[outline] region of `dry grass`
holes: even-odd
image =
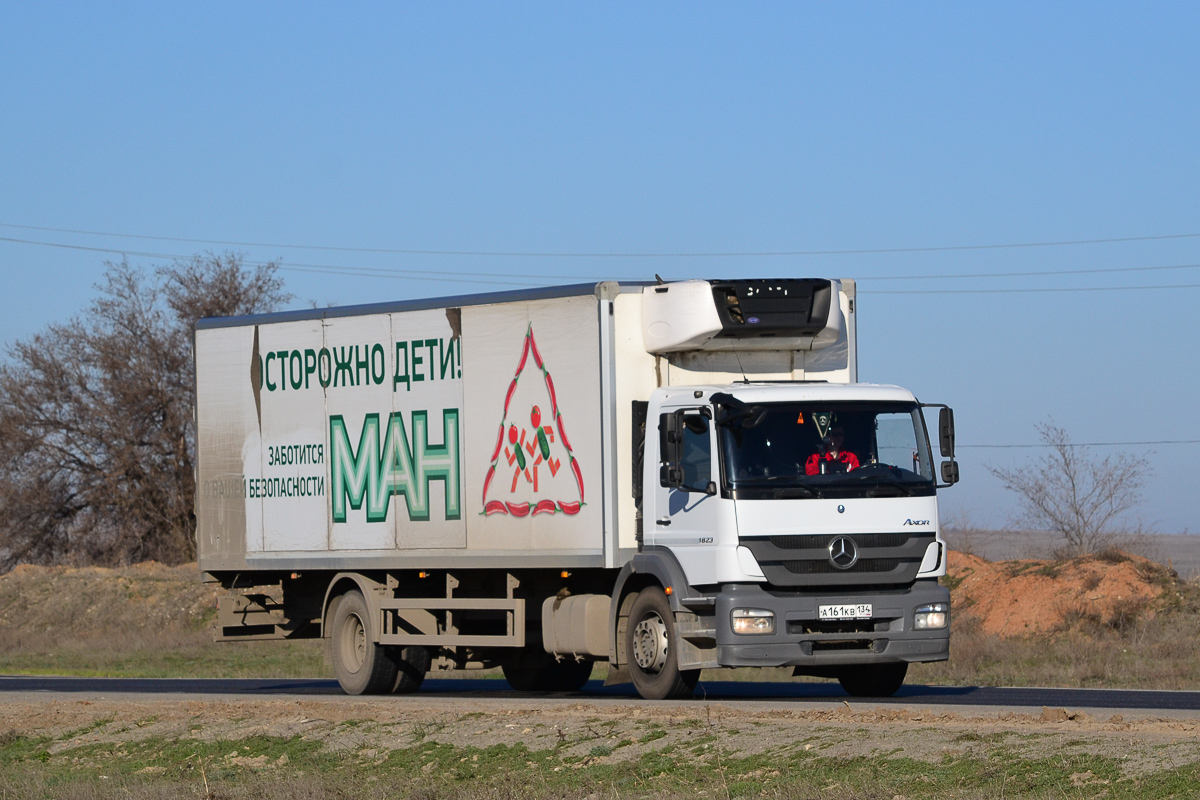
[[[312,677],[326,674],[319,641],[214,644],[211,633],[218,587],[201,583],[195,564],[171,568],[153,562],[122,569],[20,567],[0,577],[0,673],[94,675],[141,677]]]
[[[416,716],[401,720],[348,717],[339,721],[315,720],[304,735],[266,735],[257,719],[243,723],[191,718],[186,734],[177,728],[167,736],[157,722],[131,730],[115,718],[83,735],[57,730],[21,737],[0,748],[0,798],[164,798],[168,797],[308,799],[390,797],[429,800],[596,800],[625,797],[730,800],[734,798],[940,798],[1069,797],[1148,798],[1192,796],[1200,773],[1200,747],[1188,731],[1142,722],[1136,727],[1079,721],[1066,726],[1010,717],[996,728],[949,715],[861,713],[845,709],[817,712],[801,718],[748,714],[711,718],[695,706],[689,716],[671,708],[650,719],[580,708],[573,718],[527,710],[515,716],[510,708],[463,714],[425,708],[416,713],[439,722],[432,733]]]

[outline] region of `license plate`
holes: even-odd
[[[841,605],[818,605],[819,620],[862,619],[872,619],[872,604],[843,604]]]

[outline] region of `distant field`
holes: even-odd
[[[200,584],[195,565],[172,568],[153,563],[113,570],[21,567],[0,577],[0,673],[143,677],[331,677],[320,641],[215,644],[210,640],[218,587]],[[1200,689],[1200,582],[1176,580],[1163,570],[1145,579],[1160,584],[1161,598],[1118,619],[1075,611],[1061,627],[1044,634],[1003,639],[984,630],[950,577],[955,614],[950,662],[912,667],[909,682],[961,685],[1021,685],[1178,689]],[[1006,554],[1028,542],[1029,534],[995,534],[965,542],[976,554]],[[789,669],[757,670],[706,671],[706,680],[792,680]],[[1179,571],[1190,562],[1193,537],[1158,537],[1157,542]],[[499,677],[497,669],[483,673],[443,673],[447,677]],[[592,677],[604,677],[608,666],[598,665]],[[1058,566],[1036,567],[1038,573],[1054,573]]]
[[[949,530],[945,534],[950,548],[971,553],[992,561],[1033,558],[1051,558],[1062,542],[1046,532],[1002,530],[968,530]],[[1123,549],[1172,567],[1184,581],[1200,578],[1200,534],[1141,534],[1119,538],[1118,543]]]
[[[0,672],[11,674],[48,674],[94,676],[167,677],[310,677],[326,674],[320,642],[215,644],[210,634],[218,588],[200,583],[195,564],[173,568],[151,563],[121,569],[20,567],[0,577]]]

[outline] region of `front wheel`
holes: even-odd
[[[645,699],[674,699],[690,697],[699,678],[700,670],[680,670],[678,666],[678,640],[673,613],[666,595],[661,588],[654,586],[640,591],[632,606],[625,635],[625,650],[628,660],[631,679],[639,694]]]
[[[838,674],[839,683],[848,694],[855,697],[892,697],[904,683],[908,667],[906,662],[843,667]]]

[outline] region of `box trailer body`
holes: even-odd
[[[915,397],[902,388],[857,384],[854,282],[818,280],[637,283],[616,282],[201,321],[196,330],[198,547],[201,571],[232,590],[220,607],[220,639],[326,636],[347,691],[413,689],[426,669],[502,665],[513,684],[575,683],[594,660],[609,660],[618,680],[631,666],[638,690],[651,696],[684,693],[700,667],[786,664],[871,689],[895,665],[947,657],[948,596],[935,580],[945,569],[930,451]],[[892,433],[849,432],[864,455],[856,473],[829,454],[829,438],[843,423]],[[770,486],[786,438],[799,476],[807,459],[822,462],[818,476]],[[887,437],[897,435],[906,469],[878,475]],[[914,629],[915,608],[942,614],[940,628]],[[856,551],[848,568],[833,556],[834,540]],[[822,453],[799,453],[811,440]]]

